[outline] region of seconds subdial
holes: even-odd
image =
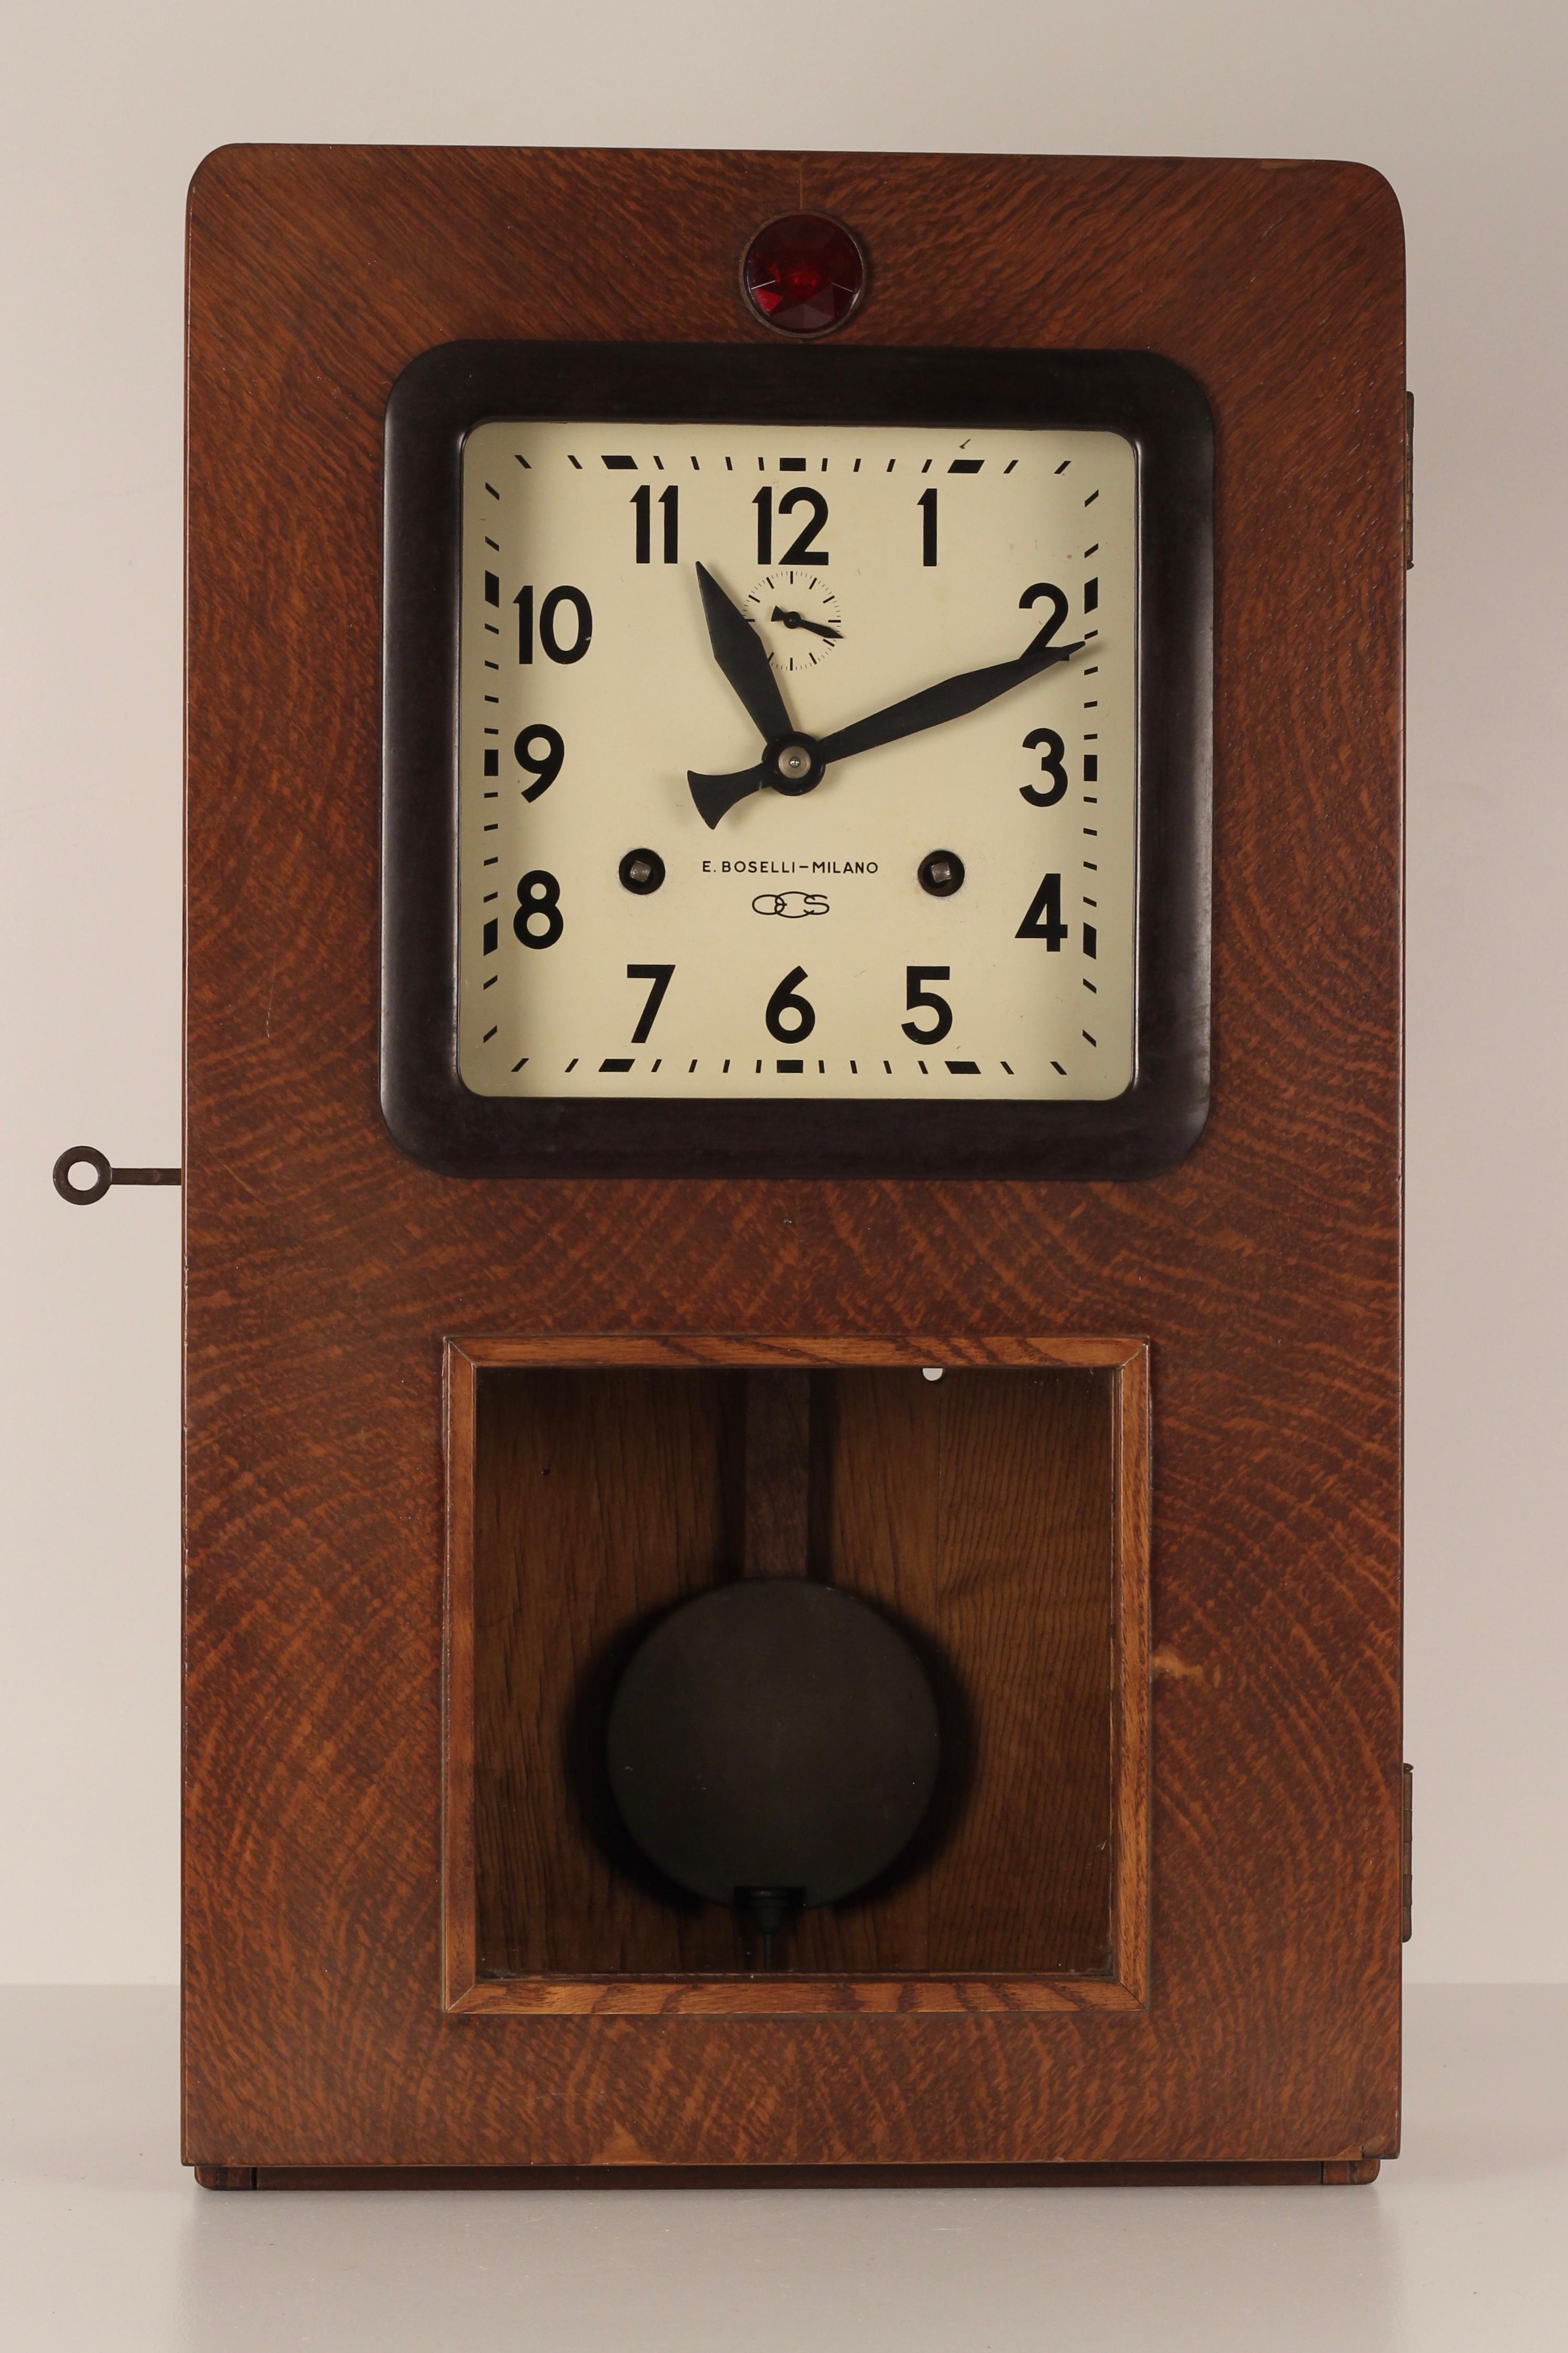
[[[766,573],[746,599],[745,616],[761,636],[774,670],[792,671],[816,666],[843,638],[843,623],[837,596],[819,572],[810,567],[784,567]]]

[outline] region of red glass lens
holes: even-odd
[[[819,216],[794,215],[773,221],[758,233],[746,254],[742,278],[749,299],[771,326],[795,334],[820,334],[845,322],[858,305],[865,288],[866,261],[855,239],[837,222]]]

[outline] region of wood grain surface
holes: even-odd
[[[805,2166],[1197,2161],[1353,2166],[1396,2148],[1400,1886],[1398,1142],[1404,382],[1402,231],[1388,185],[1363,166],[1037,158],[377,150],[226,148],[197,174],[189,217],[185,2151],[206,2168]],[[418,1170],[389,1144],[376,1108],[380,434],[388,387],[413,355],[455,337],[747,340],[734,264],[756,222],[803,203],[841,214],[869,245],[873,290],[847,335],[880,344],[1153,349],[1192,371],[1217,424],[1217,593],[1213,1113],[1197,1150],[1170,1175],[1135,1185],[452,1182]],[[449,2012],[441,2003],[443,1335],[960,1335],[1147,1333],[1152,1344],[1152,1715],[1147,2004],[1103,2012],[517,2017]]]

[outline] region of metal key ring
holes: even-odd
[[[114,1185],[153,1186],[181,1186],[183,1171],[178,1168],[112,1168],[105,1154],[89,1145],[68,1148],[55,1162],[52,1174],[55,1188],[62,1199],[78,1206],[90,1206],[102,1198]],[[93,1170],[93,1183],[88,1187],[71,1182],[71,1169],[83,1163]]]

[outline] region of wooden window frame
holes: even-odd
[[[628,1337],[448,1336],[444,1347],[447,1527],[443,1671],[442,2006],[448,2011],[490,2015],[661,2014],[772,2017],[830,2013],[1129,2012],[1147,2010],[1150,1975],[1150,1493],[1149,1343],[1139,1337],[939,1337],[763,1339],[685,1335]],[[517,1367],[593,1370],[916,1367],[928,1365],[1104,1370],[1114,1375],[1115,1553],[1112,1607],[1111,1936],[1110,1973],[709,1974],[553,1974],[489,1979],[479,1973],[475,1808],[475,1446],[479,1377],[485,1371]]]

